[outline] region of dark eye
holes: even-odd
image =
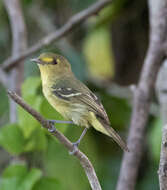
[[[56,64],[58,64],[57,60],[55,58],[53,61],[54,66]]]

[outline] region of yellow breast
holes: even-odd
[[[53,93],[51,89],[51,87],[50,89],[47,85],[43,85],[43,93],[46,98],[53,108],[57,110],[55,111],[58,111],[64,118],[69,119],[70,119],[69,116],[68,112],[69,114],[69,107],[68,103],[67,103],[59,98],[56,97]]]

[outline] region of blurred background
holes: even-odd
[[[88,19],[84,23],[73,30],[63,38],[49,46],[43,48],[28,58],[24,60],[24,79],[22,83],[20,91],[25,101],[42,114],[45,118],[52,119],[63,119],[47,102],[42,95],[39,71],[37,67],[34,63],[30,62],[30,58],[36,57],[42,52],[50,51],[62,54],[70,61],[73,70],[76,76],[86,84],[101,100],[108,114],[112,126],[125,140],[127,136],[132,104],[133,94],[130,85],[137,83],[147,48],[148,42],[148,16],[147,1],[143,0],[117,0],[102,10],[99,14]],[[11,124],[9,121],[9,101],[4,86],[0,84],[0,190],[68,190],[89,190],[90,188],[87,178],[78,161],[72,156],[70,156],[66,149],[44,129],[41,128],[40,124],[22,109],[17,106],[17,121]],[[74,0],[22,0],[21,2],[27,30],[28,46],[32,45],[46,35],[54,31],[68,21],[71,16],[95,3],[97,0],[86,0],[82,1]],[[115,189],[123,152],[110,138],[90,128],[80,145],[80,149],[88,156],[94,166],[103,189],[106,190],[113,190]],[[145,137],[145,142],[143,158],[140,164],[140,170],[136,189],[148,190],[149,189],[155,190],[159,189],[157,173],[159,161],[161,137],[161,121],[158,111],[156,98],[151,108],[149,120]],[[10,24],[7,12],[2,1],[0,1],[0,64],[11,55],[12,39]],[[76,141],[81,134],[82,128],[75,126],[61,125],[56,125],[57,129],[64,133],[72,142]]]

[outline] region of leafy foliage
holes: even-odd
[[[160,118],[156,118],[153,123],[152,126],[151,133],[150,131],[149,138],[149,143],[151,152],[154,160],[158,163],[159,161],[161,145],[162,133],[162,125],[163,127],[162,120]]]
[[[48,189],[49,190],[62,189],[62,185],[54,178],[43,177],[41,180],[39,180],[33,188],[32,190],[44,190]]]
[[[12,154],[17,155],[23,152],[24,151],[25,139],[24,139],[22,131],[20,129],[17,124],[10,124],[5,126],[1,128],[0,129],[0,145],[4,148],[9,152]]]
[[[0,184],[1,190],[10,190],[8,189],[17,190],[36,190],[40,189],[40,190],[44,189],[48,189],[50,190],[55,189],[61,187],[60,184],[57,179],[53,178],[46,177],[42,177],[42,173],[40,169],[34,168],[33,168],[29,170],[27,168],[24,164],[15,164],[13,165],[9,165],[4,171],[2,175],[2,179],[0,180]]]
[[[9,167],[5,169],[2,176],[3,176],[2,180],[0,181],[1,189],[2,190],[10,190],[8,189],[17,190],[31,190],[34,185],[40,178],[42,174],[40,170],[38,169],[32,168],[29,172],[27,169],[25,165],[10,165]]]

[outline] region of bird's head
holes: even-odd
[[[43,75],[60,75],[58,76],[63,75],[71,72],[71,66],[68,61],[67,59],[60,55],[53,53],[47,52],[49,53],[43,53],[38,57],[30,60],[37,63],[39,67],[42,76]]]

